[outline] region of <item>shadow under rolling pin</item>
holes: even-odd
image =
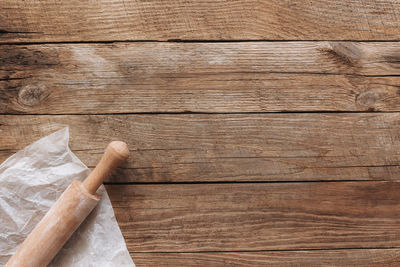
[[[25,240],[18,249],[14,255],[10,258],[5,267],[43,267],[47,266],[70,237],[73,233],[90,213],[97,204],[101,197],[95,193],[104,180],[114,169],[128,158],[129,154],[129,150],[126,144],[120,141],[113,141],[107,147],[100,161],[96,167],[83,182],[77,180],[72,182]]]

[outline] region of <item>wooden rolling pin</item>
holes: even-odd
[[[38,224],[21,245],[13,256],[9,260],[5,266],[8,267],[43,267],[47,266],[73,233],[94,208],[100,199],[96,192],[99,187],[107,176],[120,164],[128,158],[129,152],[127,145],[123,142],[119,141],[113,141],[107,147],[104,154],[96,167],[83,182],[77,180],[73,181]]]

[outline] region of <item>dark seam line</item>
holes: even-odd
[[[43,42],[39,41],[27,42],[1,42],[0,45],[29,45],[52,44],[95,44],[126,43],[143,43],[147,42],[152,43],[237,43],[260,42],[317,42],[366,42],[364,43],[373,42],[379,42],[383,43],[392,42],[400,42],[400,39],[386,40],[370,40],[358,40],[340,39],[334,40],[326,39],[328,40],[320,39],[299,40],[291,39],[284,40],[268,39],[249,39],[227,40],[199,40],[201,39],[183,40],[178,39],[160,40],[152,39],[148,40],[142,39],[137,40],[112,40],[76,41],[51,41]]]
[[[47,115],[56,116],[76,115],[83,116],[92,116],[115,115],[182,115],[199,114],[210,115],[214,114],[217,115],[222,114],[220,115],[241,114],[252,114],[256,115],[269,114],[319,114],[363,114],[390,114],[399,113],[400,111],[372,111],[367,110],[363,111],[324,111],[320,111],[306,110],[304,111],[276,111],[254,112],[199,112],[195,111],[161,112],[125,112],[117,113],[113,112],[107,113],[0,113],[0,115],[15,116],[49,116]]]
[[[130,254],[181,254],[212,253],[248,253],[271,252],[297,252],[320,251],[332,251],[355,250],[370,250],[375,249],[380,250],[384,250],[399,249],[400,247],[394,247],[369,247],[335,248],[330,248],[308,249],[287,249],[265,250],[243,250],[221,251],[186,251],[182,252],[178,251],[176,252],[154,251],[142,252],[144,251],[138,252],[130,252]]]
[[[266,180],[260,181],[199,181],[177,182],[119,182],[104,182],[105,185],[183,185],[187,184],[187,185],[210,184],[262,184],[260,183],[269,184],[282,184],[293,183],[291,184],[298,183],[337,183],[370,182],[372,183],[377,182],[395,182],[397,181],[383,180],[368,180],[364,179],[356,180],[358,179],[336,180],[319,180],[295,180],[291,181],[287,180],[283,181],[272,180],[270,181]]]

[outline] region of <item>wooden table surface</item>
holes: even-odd
[[[45,0],[2,0],[0,6],[0,161],[37,139],[65,126],[70,125],[70,148],[89,166],[94,167],[108,141],[116,139],[126,140],[133,156],[107,182],[107,188],[128,248],[137,266],[400,266],[400,103],[400,2],[393,0],[322,0],[308,1],[254,0],[150,1],[122,0],[55,1]]]

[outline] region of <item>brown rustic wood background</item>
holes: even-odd
[[[118,221],[136,266],[400,266],[400,97],[400,2],[393,0],[320,0],[310,1],[252,0],[150,1],[122,0],[55,1],[45,0],[0,0],[0,161],[37,139],[65,126],[70,125],[71,149],[89,166],[94,167],[107,143],[115,138],[125,140],[130,146],[132,158],[106,182]]]

